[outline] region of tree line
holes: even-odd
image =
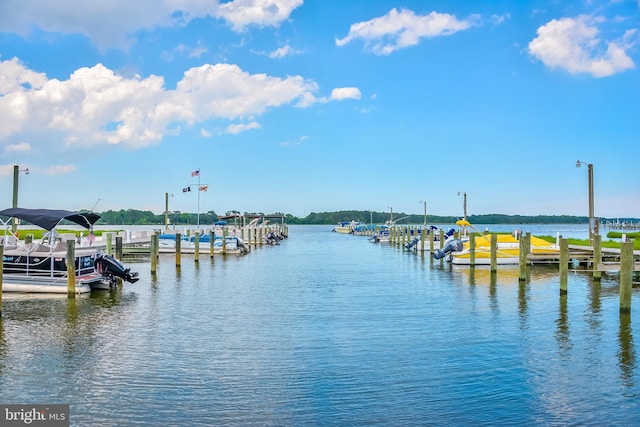
[[[282,217],[287,224],[321,224],[325,225],[336,224],[343,221],[361,221],[365,223],[383,224],[390,219],[390,213],[352,210],[332,212],[313,212],[302,218],[287,214],[270,214],[271,223],[280,222]],[[533,216],[494,214],[487,214],[483,215],[471,215],[466,218],[473,224],[581,224],[588,223],[588,217],[582,216],[556,215],[537,215]],[[101,218],[97,224],[114,225],[163,225],[165,221],[165,214],[155,214],[152,212],[129,209],[115,211],[111,210],[99,213]],[[198,215],[194,213],[186,213],[178,211],[171,211],[168,215],[170,225],[194,225],[198,223]],[[394,222],[401,224],[423,224],[425,219],[424,215],[418,214],[407,214],[403,212],[394,212],[393,216]],[[204,225],[212,225],[222,217],[229,215],[229,211],[223,215],[218,215],[214,210],[199,214],[199,224]],[[454,216],[445,216],[427,215],[427,224],[451,224],[462,218]],[[265,215],[261,213],[250,213],[244,212],[245,217],[252,217]]]

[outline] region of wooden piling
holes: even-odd
[[[470,261],[470,266],[473,267],[475,266],[475,254],[476,256],[475,249],[475,233],[471,233],[469,236],[469,252],[470,258],[469,263]]]
[[[209,234],[210,249],[209,253],[211,258],[213,259],[214,255],[214,248],[215,238],[215,234],[212,229]],[[250,228],[249,230],[249,235],[250,233]],[[250,245],[250,240],[249,243]]]
[[[67,274],[67,293],[69,299],[74,299],[76,295],[76,282],[75,259],[75,240],[67,240],[67,252],[66,256]]]
[[[106,253],[109,255],[113,255],[112,246],[112,237],[111,233],[106,233]]]
[[[560,279],[560,295],[567,295],[568,291],[568,269],[569,259],[568,240],[565,238],[560,238],[560,259],[559,263]]]
[[[200,233],[198,232],[196,232],[194,238],[194,261],[195,263],[199,263],[199,251]]]
[[[119,260],[122,260],[123,252],[123,240],[122,236],[118,236],[117,235],[116,240],[115,258]]]
[[[175,257],[176,267],[180,267],[181,265],[181,235],[182,234],[178,233],[175,236],[175,252],[176,256]]]
[[[157,231],[151,236],[150,249],[150,255],[151,275],[155,275],[157,271],[157,265],[158,257],[159,235]]]
[[[222,245],[222,254],[225,255],[226,255],[227,250],[226,245],[227,236],[228,232],[226,227],[224,228],[223,229],[223,233],[222,240],[223,238]]]
[[[429,250],[432,254],[435,248],[434,245],[434,234],[433,229],[429,234]]]
[[[497,236],[495,233],[491,233],[490,242],[490,266],[491,272],[496,272],[497,270]]]
[[[531,233],[527,232],[524,236],[522,235],[520,236],[519,245],[519,281],[526,281],[527,272],[528,256],[530,252]]]
[[[442,229],[439,230],[439,235],[440,249],[441,251],[444,247],[445,239],[444,234],[444,230]],[[442,266],[444,263],[444,257],[440,259],[440,265]]]
[[[634,266],[633,242],[624,242],[621,244],[620,281],[620,313],[627,314],[631,312],[632,281]]]
[[[594,237],[594,249],[592,266],[593,272],[593,276],[594,280],[601,280],[602,272],[598,269],[598,265],[600,265],[602,261],[602,237],[597,233]]]

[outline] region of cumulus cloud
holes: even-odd
[[[361,99],[361,93],[359,89],[355,87],[344,87],[342,88],[336,88],[332,90],[331,97],[332,100],[355,99]]]
[[[384,16],[351,25],[349,34],[341,39],[336,39],[336,46],[343,46],[357,39],[363,40],[367,48],[377,55],[387,55],[399,49],[417,45],[421,39],[450,35],[460,31],[468,29],[478,24],[480,19],[479,15],[473,15],[466,19],[459,20],[453,15],[442,13],[432,12],[426,15],[416,15],[413,11],[406,9],[398,10],[394,8]]]
[[[259,127],[254,118],[273,108],[292,106],[300,108],[327,101],[314,95],[318,88],[315,82],[298,76],[276,77],[263,74],[251,74],[232,64],[207,64],[187,70],[174,89],[166,89],[163,77],[152,75],[145,78],[138,76],[126,77],[119,75],[101,64],[76,70],[67,80],[47,79],[45,75],[31,71],[16,59],[0,62],[0,73],[3,91],[0,95],[0,115],[4,119],[0,130],[0,143],[6,146],[5,150],[16,149],[15,145],[21,142],[46,140],[48,145],[59,140],[68,146],[110,144],[139,148],[159,143],[166,134],[179,134],[183,127],[214,120],[250,123],[230,126],[227,131],[234,133]],[[333,90],[331,100],[361,97],[358,88],[342,88]]]
[[[227,127],[227,133],[234,134],[238,134],[245,131],[255,129],[259,129],[260,125],[256,122],[249,122],[251,123],[239,124],[232,124]]]
[[[286,45],[273,51],[267,55],[271,58],[282,58],[284,57],[302,53],[302,52],[293,48],[289,45]]]
[[[538,28],[537,37],[529,43],[528,51],[531,56],[539,60],[549,67],[563,69],[572,74],[586,73],[598,78],[605,77],[634,68],[635,64],[626,52],[632,45],[632,40],[635,35],[636,30],[629,30],[617,41],[604,41],[598,38],[599,31],[597,24],[603,18],[594,18],[582,15],[576,18],[569,18],[555,19]]]
[[[236,0],[225,2],[218,0],[205,1],[199,0],[64,0],[1,0],[0,5],[0,32],[13,32],[26,36],[35,27],[47,32],[58,32],[68,34],[80,33],[85,35],[102,50],[111,47],[126,48],[135,41],[135,32],[161,27],[172,27],[184,25],[195,19],[209,17],[226,20],[233,30],[239,32],[251,25],[276,27],[289,18],[292,11],[302,4],[302,0]]]
[[[28,154],[32,152],[32,148],[31,145],[23,141],[16,144],[10,144],[4,147],[4,155]]]

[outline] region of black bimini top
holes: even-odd
[[[64,210],[38,209],[14,208],[0,210],[0,215],[18,218],[45,229],[49,231],[53,229],[61,220],[65,219],[73,222],[87,229],[88,229],[102,217],[92,212],[76,212]]]

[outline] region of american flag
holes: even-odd
[[[191,174],[191,177],[199,176],[200,172],[199,170],[195,170],[197,171],[193,171]]]

